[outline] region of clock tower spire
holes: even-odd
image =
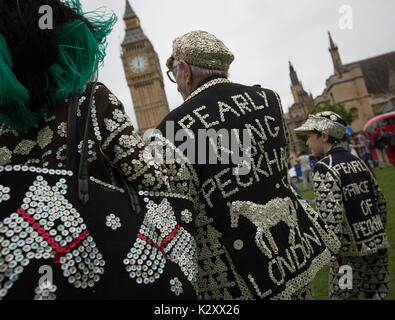
[[[143,31],[138,17],[132,8],[128,0],[126,0],[126,5],[124,17],[125,27],[125,36],[122,45],[122,53],[121,57],[123,62],[124,70],[128,86],[130,90],[137,122],[139,129],[139,133],[142,134],[149,129],[155,128],[167,114],[169,110],[166,94],[164,88],[163,77],[158,56],[154,49],[152,44]]]

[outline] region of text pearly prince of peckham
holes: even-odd
[[[333,258],[339,266],[348,266],[352,268],[353,281],[351,287],[339,287],[339,281],[342,276],[337,269],[336,263],[332,264],[329,276],[329,295],[331,299],[338,300],[358,299],[359,294],[363,294],[365,299],[385,299],[389,289],[388,249],[389,245],[385,230],[387,210],[385,198],[373,174],[362,160],[341,147],[339,143],[345,135],[346,123],[337,113],[326,111],[314,115],[310,115],[307,121],[300,127],[294,130],[298,132],[307,132],[307,145],[311,148],[313,155],[319,158],[314,167],[313,184],[318,212],[341,241],[341,248]]]
[[[151,136],[156,153],[161,147],[164,152],[163,157],[170,173],[172,188],[193,198],[198,213],[195,219],[199,266],[198,278],[198,295],[200,299],[295,299],[312,297],[310,284],[319,270],[330,261],[331,252],[339,247],[338,241],[312,209],[294,193],[287,180],[287,130],[284,120],[279,96],[271,90],[231,83],[227,78],[227,73],[234,56],[224,44],[213,35],[203,31],[195,31],[175,39],[173,43],[173,53],[167,62],[169,79],[177,83],[178,89],[184,99],[184,103],[165,118]]]

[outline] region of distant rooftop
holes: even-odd
[[[370,58],[350,63],[344,65],[344,67],[351,67],[357,64],[361,67],[364,76],[367,88],[369,94],[381,94],[391,92],[389,91],[393,90],[391,83],[395,80],[390,81],[390,74],[393,78],[395,75],[395,51],[387,53]]]

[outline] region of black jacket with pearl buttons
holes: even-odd
[[[363,256],[375,253],[381,249],[386,249],[389,245],[385,231],[386,219],[386,201],[373,175],[363,161],[341,147],[333,147],[314,165],[313,184],[315,192],[317,208],[321,216],[341,241],[342,245],[338,256]]]
[[[153,134],[153,145],[161,147],[167,146],[166,160],[172,188],[191,197],[198,212],[195,221],[199,263],[199,273],[198,294],[201,299],[291,299],[298,296],[314,278],[317,271],[330,260],[331,250],[337,250],[339,243],[332,233],[326,231],[325,224],[306,202],[301,200],[289,185],[287,174],[288,134],[284,120],[279,96],[271,90],[231,83],[224,79],[212,77],[203,82],[181,106],[169,113],[158,127],[159,132]]]

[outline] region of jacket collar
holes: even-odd
[[[212,76],[211,76],[205,79],[199,83],[196,89],[202,86],[206,83],[207,83],[212,80],[217,79],[224,78],[224,77],[216,75]]]
[[[318,158],[318,161],[331,154],[333,154],[341,152],[347,152],[347,150],[345,150],[342,146],[338,145],[334,145],[329,148],[328,152],[322,155]]]

